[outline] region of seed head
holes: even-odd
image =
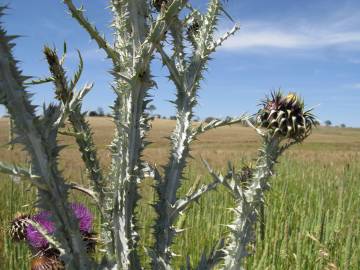
[[[31,270],[65,270],[65,268],[64,264],[59,258],[55,256],[51,257],[44,256],[43,254],[32,259],[31,264]]]
[[[86,250],[88,253],[92,253],[95,252],[95,248],[97,243],[97,234],[94,232],[84,232],[82,233],[83,237],[83,240],[85,244]]]
[[[30,224],[26,221],[30,220],[30,215],[19,213],[18,212],[15,217],[10,223],[9,233],[13,241],[19,241],[26,240],[26,230],[29,225]]]
[[[194,47],[196,46],[195,37],[196,34],[198,33],[201,26],[199,21],[198,19],[194,19],[187,29],[187,32],[186,32],[188,40],[192,43]]]
[[[237,182],[243,189],[247,189],[251,180],[253,176],[254,169],[250,166],[252,165],[244,165],[233,177]]]
[[[251,166],[245,165],[244,165],[238,175],[240,181],[242,182],[246,182],[253,177],[253,168],[249,167]]]
[[[164,5],[164,7],[165,7],[169,5],[170,4],[170,0],[152,0],[152,3],[155,8],[159,13]]]
[[[198,32],[200,28],[201,25],[200,24],[198,20],[194,20],[192,24],[188,27],[188,35],[192,35]]]
[[[297,140],[302,138],[311,131],[312,128],[315,124],[315,118],[311,112],[311,110],[305,111],[304,108],[304,103],[300,97],[294,93],[289,93],[286,97],[279,91],[277,92],[273,92],[270,97],[267,97],[261,104],[262,108],[258,111],[257,118],[257,125],[270,131],[274,135]]]

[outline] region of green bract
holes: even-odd
[[[315,123],[315,119],[310,110],[305,111],[303,100],[295,94],[289,93],[287,96],[283,95],[281,91],[277,91],[272,93],[270,97],[268,97],[262,102],[262,106],[257,115],[257,125],[270,131],[274,135],[294,139],[300,139],[310,132]]]

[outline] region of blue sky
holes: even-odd
[[[226,42],[223,48],[214,54],[200,92],[199,105],[195,113],[201,118],[212,116],[222,117],[239,115],[244,112],[256,112],[259,101],[271,90],[281,88],[287,91],[294,91],[302,95],[309,107],[316,106],[315,111],[320,121],[329,119],[335,124],[344,123],[349,126],[360,127],[360,39],[360,1],[310,0],[297,1],[293,0],[228,0],[227,10],[241,25],[241,29],[236,36]],[[77,62],[76,49],[81,49],[85,62],[85,71],[81,82],[95,82],[95,87],[85,100],[84,109],[91,110],[102,107],[108,112],[114,96],[110,87],[111,77],[108,72],[111,66],[108,60],[104,60],[104,55],[90,39],[83,29],[71,18],[60,0],[38,0],[34,1],[14,0],[0,0],[0,4],[9,4],[10,8],[3,20],[9,33],[23,35],[18,40],[14,52],[25,74],[40,77],[48,74],[47,66],[42,53],[43,44],[53,45],[61,49],[64,41],[68,42],[68,55],[66,66],[69,71],[74,71]],[[159,87],[152,91],[158,114],[169,116],[175,113],[173,105],[167,101],[174,99],[175,90],[165,77],[166,71],[156,58],[153,64],[153,73]],[[74,3],[84,5],[89,19],[111,40],[111,30],[108,26],[111,18],[109,11],[106,7],[107,1],[82,0]],[[34,87],[34,102],[38,104],[51,101],[53,96],[52,85]],[[232,24],[224,17],[219,25],[219,32],[228,30]],[[205,8],[206,0],[198,0],[193,3],[200,8]],[[4,113],[4,108],[0,108],[0,115]]]

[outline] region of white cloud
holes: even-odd
[[[280,22],[275,23],[271,21],[245,21],[241,23],[241,30],[235,36],[230,38],[223,44],[223,49],[232,50],[238,50],[262,48],[297,49],[314,49],[335,46],[354,49],[360,49],[360,30],[358,30],[360,25],[360,16],[356,16],[347,12],[339,12],[326,20],[321,20],[320,16],[318,21],[311,21],[306,18],[297,18],[285,19]]]
[[[224,43],[223,49],[228,49],[233,50],[265,47],[274,48],[297,49],[309,49],[320,48],[339,45],[350,45],[355,43],[359,43],[359,49],[360,47],[360,32],[345,32],[323,31],[320,29],[309,31],[301,31],[298,29],[280,29],[276,27],[271,28],[265,27],[261,27],[257,28],[249,27],[245,24],[242,29],[236,36],[231,38]]]
[[[353,83],[355,84],[351,84],[350,87],[350,88],[355,89],[360,89],[360,83]]]

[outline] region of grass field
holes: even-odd
[[[268,193],[265,210],[265,240],[260,239],[260,234],[254,255],[247,260],[247,269],[360,269],[360,129],[318,128],[304,144],[294,147],[281,158],[275,175],[272,180],[272,190]],[[186,178],[180,192],[185,193],[196,179],[207,183],[210,179],[199,160],[201,156],[219,170],[224,170],[229,159],[239,166],[245,162],[250,162],[256,157],[259,140],[252,129],[238,126],[234,126],[212,131],[201,136],[199,141],[195,142],[192,148],[192,157],[186,172]],[[178,255],[175,269],[179,269],[184,257],[189,255],[193,264],[197,261],[204,248],[209,249],[220,236],[224,236],[227,230],[226,226],[232,218],[232,213],[227,209],[234,204],[231,197],[224,189],[220,188],[216,191],[208,194],[199,203],[188,210],[185,221],[185,232],[177,237],[174,249]],[[27,184],[16,184],[4,175],[0,175],[0,269],[28,270],[28,262],[30,254],[24,245],[12,243],[7,236],[6,231],[9,222],[16,212],[33,212],[34,190]],[[166,163],[169,147],[167,137],[175,122],[168,120],[158,120],[153,123],[153,129],[149,135],[149,140],[153,142],[145,152],[144,158],[159,165]],[[151,227],[155,213],[149,205],[156,198],[151,187],[151,180],[147,179],[141,185],[142,198],[138,210],[142,238],[146,247],[151,243]],[[72,139],[60,137],[61,143],[69,145],[62,153],[61,165],[67,178],[88,185],[77,148]],[[110,156],[107,147],[111,140],[113,125],[109,118],[90,118],[103,167],[109,166]],[[18,147],[11,151],[7,150],[8,124],[6,119],[0,119],[0,160],[9,162],[26,163],[27,157]],[[77,199],[84,201],[95,211],[95,209],[87,199],[76,194]],[[146,260],[145,251],[140,250]]]

